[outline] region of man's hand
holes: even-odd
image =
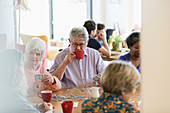
[[[75,57],[73,52],[71,52],[67,54],[63,62],[67,64],[66,65],[72,62],[73,60],[74,62]]]
[[[100,33],[99,35],[99,39],[103,41],[103,42],[106,41],[106,38],[104,33]]]

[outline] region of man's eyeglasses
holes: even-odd
[[[78,44],[76,43],[72,43],[73,48],[74,47],[79,47],[77,46],[84,47],[86,46],[86,43],[82,43]]]

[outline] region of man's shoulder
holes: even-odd
[[[93,38],[90,38],[89,41],[91,41],[91,42],[100,44],[100,43],[97,39]]]
[[[57,54],[55,58],[56,63],[57,62],[59,62],[63,61],[63,60],[65,57],[69,52],[69,48],[66,48],[64,49]]]
[[[89,38],[89,41],[87,46],[91,48],[93,48],[97,50],[101,48],[103,46],[101,44],[97,39],[93,38]]]

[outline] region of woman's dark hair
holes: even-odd
[[[97,30],[102,30],[106,27],[105,26],[104,24],[99,24],[101,23],[97,24]]]
[[[89,20],[85,22],[83,26],[85,27],[89,35],[90,35],[91,31],[96,29],[96,25],[94,21],[93,20]]]
[[[140,33],[138,32],[132,32],[134,33],[130,34],[131,35],[127,37],[126,42],[128,46],[129,47],[133,46],[136,42],[140,41]]]

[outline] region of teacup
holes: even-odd
[[[72,113],[73,105],[73,101],[65,101],[61,103],[62,108],[63,112],[64,113]]]
[[[75,51],[74,54],[76,55],[76,59],[83,59],[84,57],[84,50],[77,50],[79,51]]]
[[[99,97],[99,91],[100,87],[91,87],[90,89],[89,87],[89,92],[92,97],[97,98]]]
[[[44,102],[50,102],[51,100],[52,95],[52,91],[48,90],[43,90],[45,91],[41,91],[38,96],[43,99]]]

